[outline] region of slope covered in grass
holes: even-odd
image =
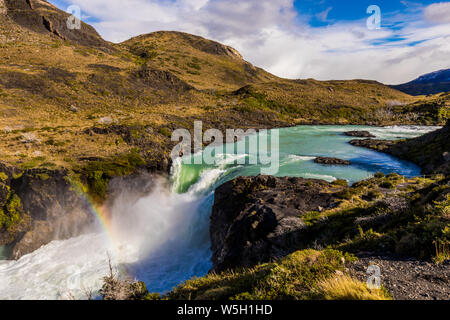
[[[373,81],[338,81],[292,80],[282,79],[248,63],[236,50],[225,45],[196,36],[178,32],[156,32],[134,38],[119,44],[106,43],[90,26],[83,24],[81,30],[68,30],[65,24],[68,15],[45,1],[5,1],[5,8],[0,15],[0,118],[2,161],[12,165],[26,168],[41,167],[51,168],[58,167],[70,169],[91,159],[109,159],[136,149],[152,168],[166,160],[171,149],[170,134],[176,128],[192,128],[194,120],[204,120],[204,127],[226,128],[277,127],[305,123],[345,123],[378,124],[415,123],[417,119],[425,123],[440,123],[448,114],[442,111],[432,115],[426,110],[409,109],[408,105],[417,99]],[[431,99],[430,104],[440,103]]]

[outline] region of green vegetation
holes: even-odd
[[[396,187],[401,177],[397,175],[390,175],[383,178],[373,178],[356,184],[345,193],[346,197],[338,208],[322,212],[311,212],[302,217],[310,228],[309,233],[313,237],[319,234],[327,234],[321,240],[323,245],[329,245],[340,250],[351,252],[367,251],[376,252],[390,252],[422,259],[430,259],[434,258],[440,261],[445,260],[449,253],[448,241],[450,240],[449,227],[450,197],[446,178],[438,176],[434,179],[419,179],[405,180],[405,184],[400,188]],[[391,191],[382,191],[388,183],[396,188]]]
[[[91,161],[86,166],[75,169],[76,172],[80,174],[83,180],[86,180],[87,184],[87,192],[95,201],[102,202],[107,196],[108,185],[110,180],[115,177],[128,175],[136,172],[136,169],[146,164],[146,163],[138,152],[134,151],[126,154],[101,161]]]
[[[348,185],[348,181],[343,179],[338,179],[334,181],[333,180],[332,184],[338,186],[342,186],[347,187]]]
[[[256,266],[255,268],[238,270],[216,274],[210,274],[202,278],[190,280],[179,286],[167,295],[168,299],[184,300],[189,299],[197,299],[204,300],[208,299],[217,300],[229,299],[236,300],[285,300],[332,299],[390,299],[382,290],[369,290],[363,283],[343,275],[345,264],[354,261],[355,257],[335,250],[328,250],[323,251],[309,250],[298,251],[276,262]]]
[[[203,38],[179,32],[157,32],[137,37],[116,45],[104,42],[91,30],[89,39],[57,40],[45,34],[32,32],[0,16],[0,61],[7,61],[2,64],[0,80],[0,112],[5,116],[0,118],[0,149],[4,152],[3,162],[23,169],[42,168],[70,170],[85,164],[83,158],[108,158],[131,152],[133,148],[139,147],[144,160],[152,165],[162,161],[171,149],[170,132],[177,128],[192,128],[194,120],[202,120],[205,128],[245,127],[242,129],[280,127],[298,124],[313,123],[365,124],[440,123],[448,114],[449,95],[438,95],[430,97],[412,97],[373,81],[338,81],[292,80],[282,79],[249,64],[233,49]],[[136,126],[151,127],[149,134],[130,138],[125,131]],[[108,131],[108,127],[120,127],[124,130],[110,130],[106,135],[88,131],[96,126]],[[12,32],[21,45],[12,45],[6,40]],[[51,9],[52,13],[58,16],[57,9]],[[100,46],[107,46],[108,50],[101,50]],[[141,148],[146,139],[145,148]]]
[[[9,192],[6,200],[4,206],[0,210],[0,230],[3,229],[10,230],[14,228],[20,222],[22,215],[22,206],[21,199],[15,193]]]
[[[0,172],[0,178],[1,182],[5,182],[8,178],[8,175],[6,173],[2,172]]]
[[[165,137],[169,137],[169,139],[172,135],[172,133],[169,129],[165,128],[161,128],[159,131],[159,133],[165,136]]]

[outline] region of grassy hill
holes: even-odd
[[[170,134],[176,128],[192,128],[194,119],[204,120],[204,129],[210,127],[221,128],[278,127],[305,123],[378,124],[411,123],[443,123],[448,114],[448,97],[439,97],[447,101],[437,107],[434,98],[412,97],[376,82],[363,80],[345,81],[289,80],[277,77],[245,61],[237,51],[225,45],[196,36],[178,32],[156,32],[134,38],[119,44],[113,44],[103,40],[92,27],[82,23],[82,30],[68,30],[65,22],[69,16],[45,1],[1,0],[0,21],[0,147],[2,162],[24,169],[39,167],[77,169],[89,167],[92,161],[113,161],[127,154],[138,153],[149,169],[162,170],[171,149]],[[418,107],[424,103],[432,106],[424,111]]]

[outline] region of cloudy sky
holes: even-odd
[[[192,33],[233,46],[241,52],[246,60],[279,76],[290,78],[315,78],[320,80],[365,78],[377,80],[389,84],[395,84],[409,81],[425,73],[450,67],[450,2],[426,0],[317,0],[115,0],[49,0],[64,11],[72,4],[81,7],[83,20],[93,25],[106,40],[120,42],[137,35],[159,30],[174,30]],[[376,4],[380,10],[381,27],[377,28],[377,11],[367,9]]]

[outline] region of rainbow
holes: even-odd
[[[82,186],[78,183],[70,182],[71,186],[76,193],[85,203],[89,211],[96,220],[103,230],[108,240],[111,245],[111,249],[113,252],[106,252],[110,264],[112,257],[120,257],[120,247],[111,227],[111,222],[110,218],[111,216],[107,210],[106,206],[99,206],[94,203],[89,195],[83,190]],[[115,265],[114,267],[119,273],[121,277],[128,278],[130,277],[127,269],[120,265]]]
[[[99,206],[94,203],[89,196],[78,183],[71,182],[71,186],[76,193],[83,201],[86,204],[89,211],[96,220],[101,227],[105,233],[114,250],[118,249],[117,248],[117,244],[111,228],[111,222],[109,217],[112,216],[108,212],[105,206]]]

